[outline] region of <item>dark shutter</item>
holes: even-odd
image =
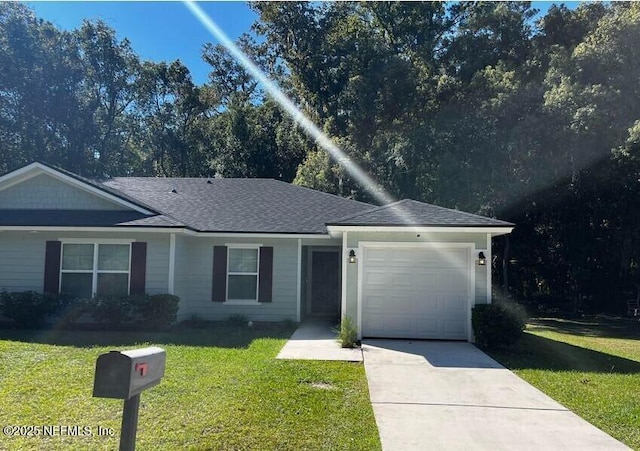
[[[215,302],[225,302],[226,298],[226,288],[227,266],[227,246],[214,246],[213,265],[213,278],[212,301]]]
[[[259,287],[258,302],[272,302],[273,269],[273,247],[260,247],[259,270]]]
[[[46,241],[44,279],[44,293],[55,294],[59,293],[61,255],[61,241]]]
[[[146,292],[146,272],[147,250],[147,242],[132,242],[131,247],[131,261],[130,284],[130,295],[144,295]]]

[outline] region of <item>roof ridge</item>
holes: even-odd
[[[374,208],[370,210],[359,212],[358,213],[341,218],[335,219],[328,223],[328,224],[337,222],[341,222],[349,219],[353,219],[359,216],[370,214],[387,208],[395,206],[404,202],[412,199],[402,199],[385,205],[379,206],[374,206]]]
[[[367,206],[375,206],[372,204],[352,199],[347,198],[336,194],[333,194],[300,185],[297,185],[292,182],[291,183],[282,181],[281,180],[271,179],[277,182],[285,184],[289,186],[310,191],[316,194],[321,194],[324,196],[329,196],[333,198],[338,198],[344,200],[361,204]]]

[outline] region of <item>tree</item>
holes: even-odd
[[[83,76],[80,56],[71,33],[57,31],[51,24],[35,18],[31,10],[20,4],[5,2],[0,4],[0,107],[0,138],[3,150],[0,156],[0,169],[10,170],[35,160],[40,160],[62,165],[81,174],[85,172],[85,166],[92,156],[88,150],[88,143],[94,134],[91,105],[86,104],[77,94],[82,86]]]
[[[169,64],[145,62],[142,66],[140,76],[136,85],[136,103],[139,125],[137,148],[141,150],[147,173],[165,176],[207,176],[211,171],[207,159],[208,146],[205,136],[205,124],[208,105],[204,103],[200,89],[193,84],[189,71],[179,60]]]
[[[95,133],[89,144],[95,160],[92,165],[94,175],[102,177],[117,174],[124,175],[133,171],[141,164],[137,155],[129,151],[128,144],[134,130],[130,125],[133,120],[131,110],[136,94],[136,84],[140,70],[140,62],[127,39],[120,41],[116,38],[115,31],[102,21],[91,22],[85,21],[79,30],[75,32],[82,61],[84,75],[82,95],[85,103],[94,111],[93,118]]]

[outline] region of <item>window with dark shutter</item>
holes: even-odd
[[[129,291],[131,295],[144,295],[146,292],[146,273],[147,251],[147,242],[133,242],[131,245],[131,266]]]
[[[259,291],[258,302],[272,302],[273,269],[273,247],[260,247],[259,268]]]
[[[44,293],[55,294],[59,293],[60,278],[61,242],[59,241],[46,241],[45,259],[44,282]]]
[[[215,302],[226,302],[226,289],[227,267],[227,246],[214,246],[213,265],[213,278],[212,301]]]

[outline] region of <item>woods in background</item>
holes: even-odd
[[[251,32],[237,42],[346,153],[395,197],[420,200],[516,222],[507,256],[502,241],[496,241],[495,282],[514,297],[531,305],[590,311],[622,312],[626,297],[635,297],[640,275],[640,4],[622,2],[584,4],[573,10],[554,5],[540,18],[528,3],[259,2],[251,5],[260,15]],[[0,175],[38,159],[89,177],[130,176],[189,176],[270,177],[370,202],[374,198],[312,142],[220,45],[203,44],[203,59],[212,66],[208,84],[194,85],[188,69],[180,61],[155,63],[141,60],[126,39],[120,40],[113,29],[101,21],[86,22],[78,29],[67,33],[36,17],[27,6],[0,2]]]

